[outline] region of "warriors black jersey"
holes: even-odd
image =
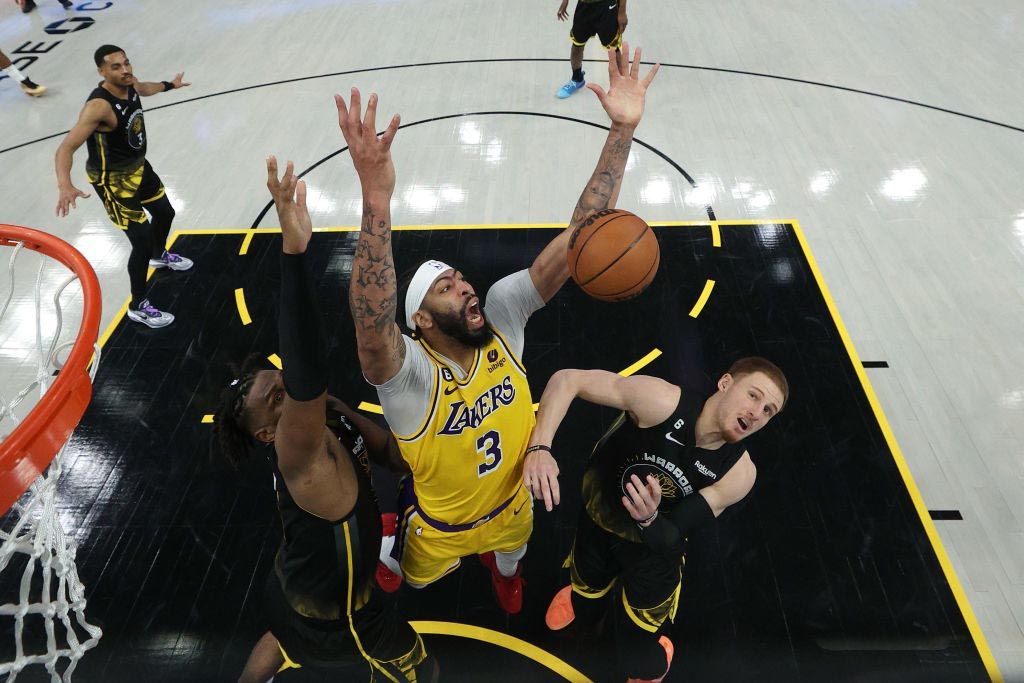
[[[370,485],[368,453],[362,434],[344,417],[332,415],[328,425],[339,440],[345,457],[351,458],[358,483],[358,495],[352,510],[343,518],[333,522],[316,516],[302,509],[291,496],[274,458],[275,486],[278,506],[283,526],[283,539],[275,561],[275,570],[285,596],[292,608],[301,615],[322,620],[337,620],[360,608],[368,600],[380,549],[382,529],[379,509]]]
[[[109,103],[117,119],[115,130],[108,132],[95,131],[87,140],[88,157],[85,169],[99,176],[100,185],[105,182],[103,174],[131,172],[142,165],[146,154],[147,142],[141,99],[135,88],[128,86],[127,99],[120,99],[102,87],[95,88],[86,100],[103,99]]]
[[[622,503],[626,484],[634,473],[644,484],[649,474],[661,481],[662,497],[659,509],[662,513],[670,512],[682,499],[719,480],[733,467],[745,451],[743,444],[726,444],[715,450],[708,450],[695,446],[695,425],[704,403],[689,397],[683,392],[677,405],[670,417],[660,424],[647,428],[638,428],[624,412],[596,445],[584,476],[583,487],[585,505],[589,515],[600,527],[625,539],[640,542],[639,530]]]

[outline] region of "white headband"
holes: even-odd
[[[415,330],[416,326],[413,320],[413,314],[419,310],[424,299],[430,288],[440,275],[446,271],[452,269],[451,265],[435,260],[428,260],[419,266],[411,281],[406,294],[405,302],[406,322],[409,329]]]

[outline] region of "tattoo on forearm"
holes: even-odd
[[[603,148],[596,169],[580,197],[574,210],[570,226],[577,226],[593,213],[607,208],[616,191],[621,184],[633,137],[627,137],[611,135]]]
[[[358,338],[376,337],[388,351],[391,359],[400,361],[404,359],[405,347],[401,334],[395,323],[397,308],[397,281],[392,254],[390,216],[376,214],[370,204],[364,203],[361,229],[352,265],[352,273],[349,291],[350,306]]]

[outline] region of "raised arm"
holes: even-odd
[[[172,81],[156,82],[143,82],[136,80],[132,85],[140,95],[145,97],[172,90],[190,86],[192,83],[183,82],[184,73],[182,72],[177,74]]]
[[[530,440],[524,464],[524,483],[535,499],[543,499],[548,512],[561,501],[557,479],[558,467],[550,449],[555,434],[574,398],[580,397],[590,402],[626,411],[638,426],[647,427],[660,423],[670,415],[679,402],[680,388],[656,377],[640,375],[627,377],[601,370],[581,370],[567,369],[556,372],[549,381],[541,398],[535,427]]]
[[[327,394],[326,375],[326,336],[314,292],[313,277],[305,254],[312,232],[311,222],[306,205],[306,185],[295,177],[292,162],[288,162],[283,178],[278,180],[277,158],[271,157],[267,159],[268,187],[274,199],[282,231],[281,282],[278,328],[285,394],[274,442],[280,470],[287,479],[300,476],[312,465],[325,457],[327,447],[324,437]]]
[[[351,311],[355,325],[359,360],[365,377],[374,384],[382,384],[397,374],[405,360],[405,343],[396,321],[397,301],[397,280],[392,253],[390,203],[395,188],[395,172],[389,149],[399,128],[400,117],[396,114],[382,135],[377,137],[375,126],[377,95],[371,94],[364,118],[361,113],[361,101],[358,89],[352,88],[350,105],[339,95],[335,96],[340,126],[361,184],[363,207],[362,223],[353,261],[349,293]]]
[[[97,129],[112,112],[108,103],[100,99],[89,100],[82,110],[79,119],[58,147],[55,157],[55,170],[58,184],[59,196],[55,212],[58,217],[65,217],[72,208],[76,208],[76,198],[89,198],[89,194],[81,191],[72,184],[71,173],[74,153]]]
[[[333,396],[328,396],[328,409],[335,411],[350,421],[359,431],[365,440],[368,453],[371,460],[381,466],[396,472],[406,473],[410,471],[409,467],[402,457],[392,433],[365,416],[354,410],[344,402]]]
[[[543,249],[529,269],[535,286],[546,302],[553,297],[568,278],[567,250],[570,236],[583,222],[597,211],[615,207],[635,129],[642,118],[646,91],[658,71],[659,65],[655,65],[643,79],[639,78],[641,51],[638,47],[630,64],[628,43],[623,43],[621,54],[609,50],[609,89],[606,93],[599,85],[588,83],[586,87],[594,91],[611,121],[611,127],[596,167],[577,203],[568,227]]]

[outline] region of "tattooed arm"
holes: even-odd
[[[397,301],[397,281],[392,253],[390,203],[395,184],[395,171],[389,151],[401,120],[396,114],[382,135],[377,137],[375,126],[377,99],[376,93],[370,96],[365,115],[361,116],[361,102],[359,90],[352,88],[350,105],[339,95],[335,96],[340,125],[361,183],[363,202],[363,214],[360,234],[353,261],[349,295],[351,311],[355,325],[360,363],[366,379],[375,384],[382,384],[399,372],[405,357],[405,344],[396,321]]]
[[[600,86],[591,83],[586,86],[594,91],[611,121],[610,130],[594,172],[580,196],[567,229],[546,246],[530,268],[531,277],[536,288],[545,301],[551,300],[569,276],[566,254],[571,235],[579,226],[596,212],[615,207],[635,129],[643,114],[645,93],[660,67],[656,64],[643,79],[639,78],[641,51],[638,47],[630,65],[628,44],[624,43],[621,54],[609,50],[609,89],[606,93]]]

